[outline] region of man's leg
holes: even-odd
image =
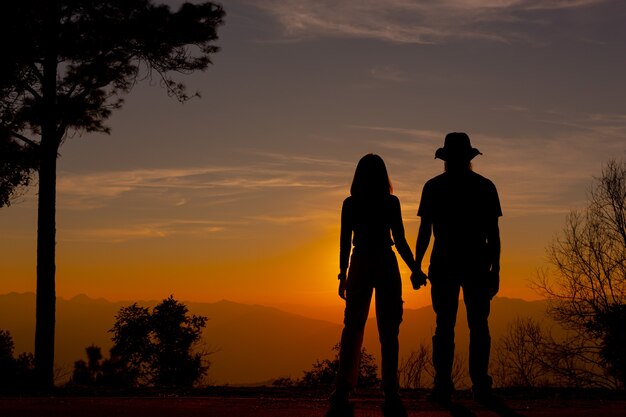
[[[435,333],[432,339],[433,343],[433,365],[435,369],[435,377],[433,395],[433,400],[447,400],[454,389],[454,385],[452,379],[452,370],[454,358],[454,343],[456,318],[458,307],[458,301],[460,289],[460,285],[452,281],[454,280],[442,278],[432,280],[431,291],[432,302],[433,308],[436,314],[436,326]]]
[[[488,322],[488,318],[490,313],[490,300],[488,289],[478,280],[474,280],[471,284],[463,285],[464,301],[466,305],[468,324],[470,332],[469,365],[470,376],[473,384],[473,390],[476,395],[481,395],[481,393],[491,394],[492,379],[488,374],[491,340]]]

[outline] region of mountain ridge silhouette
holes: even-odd
[[[209,381],[216,384],[249,385],[282,377],[299,378],[316,360],[333,357],[332,347],[338,342],[342,325],[338,323],[286,312],[276,307],[225,300],[209,303],[181,301],[187,305],[191,314],[203,315],[209,318],[203,334],[203,342],[199,348],[213,353],[208,357],[212,363],[209,373]],[[108,331],[113,325],[118,309],[136,302],[143,307],[151,307],[157,304],[158,300],[132,301],[109,301],[103,298],[91,298],[83,293],[68,299],[58,298],[57,315],[56,366],[59,370],[59,382],[69,379],[74,361],[85,358],[84,348],[94,343],[101,347],[106,358],[111,345],[111,335]],[[12,293],[0,295],[0,329],[9,330],[15,342],[15,353],[32,352],[34,343],[35,293]],[[531,317],[545,322],[545,301],[528,301],[510,298],[495,298],[492,304],[491,328],[494,341],[504,333],[509,323],[516,317]],[[400,357],[406,356],[421,343],[429,344],[434,326],[434,316],[431,305],[417,309],[405,309],[400,338]],[[461,302],[457,322],[457,346],[459,354],[466,354],[468,336],[464,307]],[[369,319],[366,327],[364,347],[380,361],[380,356],[375,319]]]

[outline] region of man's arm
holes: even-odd
[[[411,279],[414,289],[418,289],[421,285],[426,285],[426,274],[423,272],[421,267],[424,255],[429,245],[432,231],[432,222],[422,216],[417,238],[415,251],[416,261],[416,271],[412,274]]]
[[[421,264],[426,251],[429,245],[432,231],[432,222],[426,219],[421,218],[421,220],[416,243],[415,255],[416,257],[416,262],[418,266],[421,270]]]
[[[489,259],[489,284],[490,288],[489,288],[491,299],[499,292],[499,283],[500,279],[499,275],[500,269],[500,265],[501,243],[499,234],[498,217],[496,217],[488,222],[487,227],[487,247]]]

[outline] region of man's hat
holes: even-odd
[[[471,145],[469,136],[463,132],[453,132],[447,134],[444,141],[444,147],[437,149],[434,157],[447,161],[453,160],[456,161],[471,161],[475,156],[483,154],[477,149],[472,147]]]

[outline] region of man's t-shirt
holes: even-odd
[[[417,215],[433,224],[434,244],[430,259],[429,275],[465,273],[483,273],[488,267],[487,238],[488,224],[503,215],[495,185],[488,179],[471,171],[463,172],[446,172],[428,181],[424,186]]]

